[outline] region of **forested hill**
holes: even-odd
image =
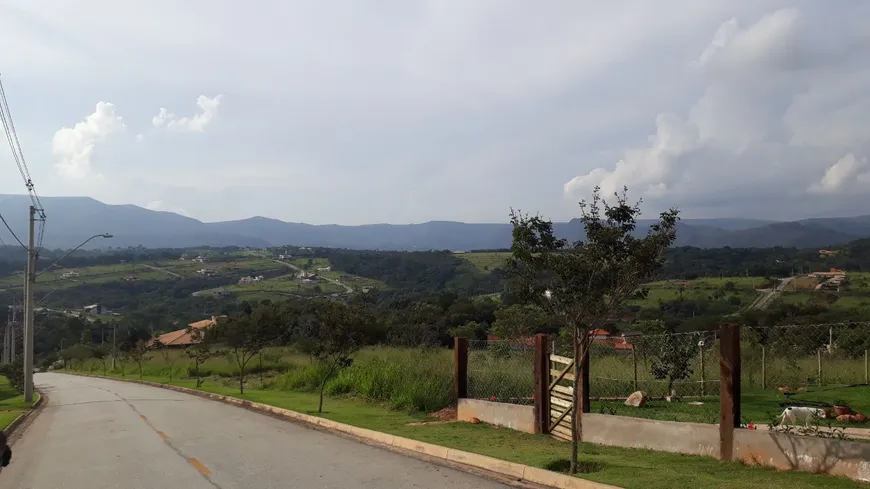
[[[416,224],[377,224],[353,226],[335,225],[316,225],[259,217],[232,221],[207,223],[169,212],[148,210],[134,205],[110,205],[85,197],[43,197],[42,201],[48,215],[44,243],[48,248],[72,248],[93,234],[110,233],[115,236],[109,243],[98,239],[88,244],[92,247],[115,247],[144,246],[149,248],[211,246],[248,246],[263,247],[288,245],[378,250],[467,250],[509,247],[511,238],[511,226],[508,222],[486,223],[467,223],[447,221],[433,221]],[[753,219],[682,219],[678,226],[677,245],[701,247],[763,247],[780,246],[802,248],[831,246],[870,236],[870,216],[840,218],[808,219],[790,222],[776,222]],[[26,236],[29,197],[18,195],[0,195],[0,210],[18,236]],[[576,241],[582,234],[582,225],[576,220],[554,223],[557,234]],[[637,232],[643,234],[655,220],[640,219]],[[0,238],[7,243],[14,242],[10,234],[0,226]]]

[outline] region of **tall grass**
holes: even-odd
[[[451,405],[454,401],[453,390],[453,359],[451,351],[440,349],[410,349],[386,347],[374,347],[362,350],[355,355],[353,364],[327,382],[325,392],[332,396],[349,395],[358,396],[372,402],[385,403],[395,409],[413,412],[432,412]],[[246,367],[247,383],[253,388],[313,392],[319,390],[325,372],[323,367],[309,357],[290,348],[273,348],[265,351],[261,359],[256,355]],[[182,350],[171,351],[169,363],[160,353],[155,353],[142,365],[142,377],[169,379],[171,370],[173,379],[194,378],[194,373],[191,361]],[[234,385],[240,370],[231,354],[210,359],[200,366],[200,376],[205,377],[207,382],[218,382],[228,386]],[[80,368],[85,372],[102,373],[102,364],[92,358]],[[124,368],[124,377],[137,378],[141,375],[137,363],[127,363]],[[118,376],[122,375],[120,365],[108,373]]]

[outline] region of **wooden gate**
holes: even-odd
[[[567,441],[571,441],[572,435],[571,425],[575,377],[573,373],[574,363],[572,359],[550,353],[549,360],[549,393],[550,415],[549,433],[556,438]]]

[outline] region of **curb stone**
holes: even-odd
[[[41,406],[44,400],[44,396],[40,392],[38,400],[33,404],[29,410],[25,412],[20,415],[14,420],[3,430],[7,437],[10,437],[16,430],[27,418]]]
[[[423,455],[495,473],[519,481],[562,489],[622,489],[618,487],[591,481],[542,469],[437,445],[353,426],[323,418],[264,404],[200,390],[136,379],[130,379],[56,371],[60,373],[140,384],[180,392],[240,407],[281,418],[293,420],[316,426],[328,431],[338,432],[358,439]]]

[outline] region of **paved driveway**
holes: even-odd
[[[286,489],[290,488],[309,489],[411,488],[430,489],[494,489],[508,486],[456,470],[431,464],[393,452],[246,410],[190,395],[142,385],[53,373],[36,375],[36,386],[47,394],[48,402],[14,447],[13,463],[0,474],[0,486],[4,489],[87,489],[121,488],[176,489]]]

